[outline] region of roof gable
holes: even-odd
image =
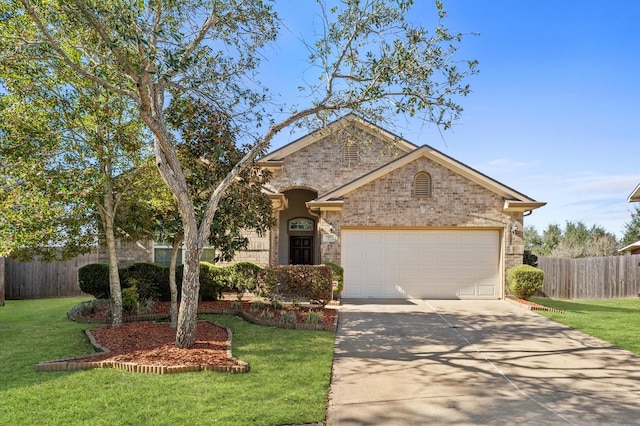
[[[268,154],[259,160],[260,165],[266,167],[270,165],[281,165],[282,159],[300,150],[341,129],[354,126],[366,132],[380,137],[390,143],[394,143],[398,149],[405,153],[415,150],[417,146],[396,135],[381,128],[363,119],[352,114],[349,114],[329,124],[324,128],[317,130],[294,141]]]
[[[630,202],[640,202],[640,184],[638,184],[632,193],[629,195],[628,200]]]
[[[508,211],[524,211],[536,209],[546,204],[538,202],[531,198],[491,178],[427,145],[423,145],[399,158],[376,169],[371,172],[336,189],[322,195],[307,205],[320,207],[326,203],[335,202],[347,194],[408,164],[421,157],[425,157],[446,168],[495,193],[503,197],[505,201],[504,209]]]

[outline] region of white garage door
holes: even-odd
[[[478,230],[357,230],[342,230],[341,237],[342,265],[344,269],[344,287],[342,298],[397,298],[482,299],[494,299],[500,297],[499,272],[499,232]]]

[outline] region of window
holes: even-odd
[[[155,246],[154,249],[154,262],[160,264],[167,266],[170,266],[172,250],[170,247]],[[177,258],[177,265],[181,265],[183,262],[183,250],[179,248]]]
[[[289,221],[289,231],[314,231],[314,223],[312,220],[305,218],[296,218],[298,219],[293,219]]]
[[[159,243],[154,243],[154,253],[153,262],[166,266],[170,266],[171,258],[172,248],[165,244]],[[203,249],[200,261],[212,263],[216,263],[216,254],[214,248],[207,247]],[[176,265],[182,265],[184,262],[184,249],[180,248],[178,251]]]
[[[350,164],[355,163],[359,161],[359,147],[355,144],[350,142],[346,142],[343,147],[343,162]]]
[[[426,172],[420,172],[415,175],[413,183],[412,192],[412,198],[431,198],[431,176]]]

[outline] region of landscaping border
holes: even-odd
[[[541,305],[530,301],[516,298],[512,296],[507,296],[506,300],[515,305],[528,310],[533,311],[544,311],[563,314],[565,313],[562,310]]]
[[[304,324],[284,323],[274,320],[259,318],[252,316],[251,314],[241,310],[215,309],[198,309],[198,315],[212,314],[237,315],[254,324],[266,326],[290,329],[319,330],[337,332],[337,325],[338,315],[336,315],[334,322],[330,327],[323,324]],[[153,314],[147,315],[123,316],[123,322],[154,321],[158,321],[165,320],[170,318],[170,314]],[[73,316],[70,311],[66,314],[69,320],[80,323],[109,325],[111,320],[103,318],[88,318],[80,316]]]
[[[149,365],[130,362],[100,361],[92,362],[85,359],[95,356],[103,355],[111,351],[98,343],[90,330],[84,330],[86,336],[91,344],[98,352],[93,354],[75,356],[61,359],[39,362],[35,367],[35,372],[64,371],[71,371],[86,370],[98,368],[110,368],[132,372],[151,374],[170,374],[201,371],[210,371],[236,373],[245,373],[249,372],[250,368],[249,364],[243,361],[237,359],[232,356],[232,331],[228,328],[211,321],[205,321],[211,324],[226,329],[228,337],[226,343],[227,359],[238,363],[238,365],[229,366],[213,365],[190,365],[168,366]],[[75,361],[81,359],[85,361]]]

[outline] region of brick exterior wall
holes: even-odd
[[[331,135],[293,153],[286,157],[283,169],[275,171],[269,184],[281,192],[294,188],[303,188],[315,191],[320,195],[358,178],[403,154],[397,147],[389,145],[376,135],[369,134],[361,130],[351,132],[347,135]],[[360,161],[353,163],[343,162],[343,147],[348,139],[360,145],[359,153]]]
[[[320,231],[322,235],[328,235],[331,225],[337,238],[335,242],[327,242],[322,245],[322,261],[340,263],[340,227],[400,227],[441,228],[464,227],[494,229],[500,230],[503,238],[505,269],[521,264],[524,247],[522,230],[523,219],[521,213],[508,213],[503,210],[504,201],[500,196],[432,161],[423,157],[400,168],[385,176],[355,190],[344,197],[344,205],[341,211],[330,211],[322,212]],[[431,175],[432,185],[432,197],[428,199],[416,199],[411,197],[411,187],[415,174],[421,171],[426,171]],[[511,233],[511,227],[516,224],[516,233]]]
[[[153,262],[153,244],[151,241],[133,242],[116,241],[116,248],[118,256],[119,267],[126,267],[132,264],[142,262]],[[98,254],[98,263],[108,263],[108,253],[106,247],[100,247]]]
[[[247,250],[241,251],[236,254],[232,261],[228,262],[219,262],[218,264],[222,266],[224,265],[228,265],[240,262],[250,262],[264,267],[270,265],[270,236],[271,232],[266,233],[265,235],[261,236],[255,231],[247,231],[242,234],[248,238],[249,238],[249,245]]]
[[[466,227],[499,230],[502,240],[502,256],[505,270],[521,264],[524,250],[523,235],[523,214],[503,211],[504,201],[501,196],[425,157],[421,157],[388,174],[345,195],[343,209],[339,211],[322,211],[318,223],[317,235],[320,240],[320,262],[331,262],[340,264],[340,227],[399,227],[440,228]],[[345,136],[328,135],[324,138],[287,156],[282,169],[274,172],[270,185],[281,192],[294,188],[303,188],[315,190],[321,195],[356,179],[405,153],[385,143],[380,137],[358,130],[359,140],[364,142],[360,147],[360,162],[348,164],[344,161],[342,147],[346,140]],[[411,197],[413,177],[422,170],[430,173],[432,185],[432,197],[428,199],[416,199]],[[271,240],[272,251],[278,247],[278,242]],[[511,232],[514,224],[517,231]]]

